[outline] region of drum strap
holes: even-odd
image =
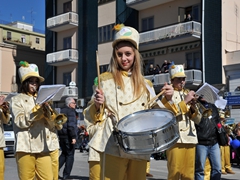
[[[154,97],[156,96],[155,90],[154,92],[153,89],[147,84],[149,83],[145,83],[147,88],[153,98]],[[158,98],[156,101],[160,108],[166,108]]]

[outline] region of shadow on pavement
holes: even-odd
[[[68,180],[89,180],[89,177],[84,177],[75,175],[71,175]],[[59,180],[62,180],[62,177],[59,176]]]

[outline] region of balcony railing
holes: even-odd
[[[31,46],[32,44],[32,42],[27,39],[19,37],[5,37],[4,35],[3,40],[4,42],[18,45]]]
[[[68,12],[63,14],[47,19],[47,28],[53,31],[57,31],[56,32],[73,28],[77,26],[78,26],[78,14],[74,12]]]
[[[181,23],[174,25],[169,26],[153,30],[141,33],[140,34],[140,38],[139,43],[148,43],[148,42],[165,40],[171,38],[177,37],[186,34],[190,34],[198,38],[200,38],[201,32],[201,23],[193,21],[191,21],[189,22]]]
[[[78,50],[70,49],[66,50],[64,50],[48,54],[47,55],[47,63],[51,64],[49,65],[58,66],[65,65],[74,63],[78,63]]]
[[[197,86],[201,84],[202,82],[202,72],[201,70],[197,70],[194,69],[190,70],[185,70],[186,78],[186,84],[189,85],[193,85]],[[165,82],[170,82],[170,78],[169,73],[162,73],[164,74],[149,75],[144,77],[147,79],[151,81],[152,81],[154,86],[163,86]]]
[[[151,7],[155,7],[155,6],[159,5],[173,1],[174,0],[126,0],[126,4],[130,7],[137,10],[141,10],[146,9]]]

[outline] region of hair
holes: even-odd
[[[122,70],[118,63],[117,58],[117,48],[119,44],[124,42],[125,43],[129,45],[133,50],[134,54],[134,60],[131,71],[132,75],[131,76],[131,81],[133,88],[134,92],[134,96],[137,97],[141,95],[144,91],[147,91],[143,75],[143,67],[142,60],[141,56],[139,52],[134,46],[131,42],[127,41],[119,41],[114,47],[112,53],[112,58],[111,58],[108,71],[112,73],[115,83],[119,86],[124,90],[125,88],[124,82],[123,81],[121,72]],[[138,88],[141,87],[143,88]]]
[[[32,78],[34,76],[30,77],[27,79],[22,82],[20,88],[20,92],[26,94],[30,93],[29,92],[29,83],[30,85],[29,81],[31,77]],[[39,87],[41,83],[40,84],[40,79],[38,82],[38,88],[35,90],[38,91],[39,89]]]
[[[65,105],[69,107],[69,104],[75,99],[71,97],[69,97],[65,99]]]

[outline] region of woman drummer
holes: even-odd
[[[43,106],[39,106],[36,102],[36,98],[40,83],[44,81],[44,78],[39,75],[38,68],[35,64],[30,64],[21,61],[20,63],[21,67],[19,69],[19,75],[21,83],[20,93],[11,99],[11,106],[12,114],[14,122],[13,124],[13,128],[15,135],[16,142],[15,143],[15,148],[16,154],[15,154],[18,170],[18,175],[20,180],[33,179],[35,178],[39,180],[53,180],[52,165],[52,160],[50,154],[49,145],[52,141],[50,129],[52,129],[49,124],[44,114]]]
[[[89,161],[90,171],[90,177],[99,172],[96,170],[97,160],[100,160],[101,173],[104,179],[112,179],[116,180],[131,179],[146,180],[146,165],[151,155],[138,155],[134,157],[123,152],[122,152],[114,141],[112,134],[112,129],[115,123],[124,117],[135,112],[149,108],[147,105],[149,101],[152,97],[147,87],[150,87],[153,92],[154,90],[151,81],[146,80],[142,74],[142,67],[140,55],[138,50],[139,40],[139,33],[134,28],[121,25],[116,25],[114,29],[118,31],[115,35],[115,39],[112,44],[113,48],[112,54],[112,58],[109,65],[109,71],[100,75],[100,81],[99,88],[96,89],[92,100],[84,111],[87,127],[91,140],[89,144],[90,148],[95,153],[89,155],[91,160]],[[165,85],[164,89],[166,90],[164,95],[170,99],[171,99],[173,92],[173,88],[169,85]],[[96,160],[94,163],[94,157]]]

